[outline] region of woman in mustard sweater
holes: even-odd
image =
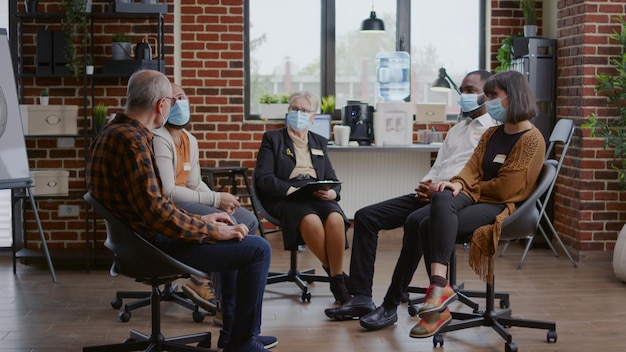
[[[537,113],[537,104],[531,89],[523,74],[513,71],[505,71],[496,74],[487,80],[484,86],[487,111],[495,119],[504,123],[486,130],[472,156],[458,175],[437,185],[438,192],[433,193],[428,214],[420,219],[408,219],[406,226],[413,227],[419,238],[419,242],[414,238],[410,241],[421,246],[430,277],[430,283],[423,305],[417,310],[421,320],[410,332],[411,337],[422,338],[434,335],[452,319],[447,305],[456,299],[456,293],[447,282],[447,267],[456,243],[471,241],[470,252],[470,265],[483,280],[488,280],[492,274],[491,262],[500,233],[500,227],[504,219],[515,210],[517,204],[525,200],[534,190],[543,165],[545,150],[545,142],[541,133],[530,121]]]

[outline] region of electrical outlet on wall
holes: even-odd
[[[80,209],[80,207],[76,205],[59,205],[58,208],[58,216],[61,217],[78,217]]]

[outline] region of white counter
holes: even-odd
[[[343,146],[328,146],[329,155],[337,176],[342,182],[342,188],[340,205],[348,218],[353,219],[355,212],[362,207],[395,197],[413,192],[418,183],[431,167],[431,153],[436,153],[441,145],[419,144],[414,144],[409,146],[361,146],[357,147]]]

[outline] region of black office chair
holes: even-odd
[[[105,220],[108,235],[104,245],[114,253],[115,261],[111,269],[111,276],[123,275],[132,278],[137,281],[151,286],[150,304],[151,308],[151,334],[147,335],[134,330],[130,330],[130,338],[123,343],[84,347],[82,352],[149,351],[186,351],[209,352],[211,343],[211,333],[207,332],[176,337],[166,338],[161,334],[160,305],[162,295],[158,286],[170,284],[180,278],[187,278],[191,275],[206,278],[210,278],[208,274],[191,267],[169,256],[154,246],[114,216],[89,193],[83,197]],[[197,343],[197,347],[188,346],[192,343]]]
[[[505,328],[514,326],[547,330],[547,343],[557,342],[556,323],[552,322],[517,318],[513,318],[511,308],[507,307],[499,311],[495,311],[495,278],[486,284],[486,310],[481,312],[466,313],[452,312],[453,321],[448,325],[442,328],[433,338],[434,347],[443,346],[444,340],[442,334],[448,332],[480,326],[491,326],[505,341],[505,352],[514,352],[518,350],[517,346],[512,340],[512,334]],[[503,222],[501,230],[501,242],[511,241],[526,237],[534,233],[541,216],[541,211],[537,206],[537,202],[546,192],[556,176],[555,162],[549,160],[544,163],[535,191]]]
[[[315,275],[315,269],[309,269],[302,271],[297,270],[297,260],[298,248],[284,248],[290,251],[290,268],[288,272],[268,272],[267,285],[276,283],[287,282],[293,282],[301,289],[301,298],[302,302],[311,302],[311,294],[308,290],[307,283],[318,282],[329,282],[330,278],[326,276]],[[263,206],[256,191],[255,177],[253,172],[251,192],[252,196],[252,202],[256,204],[254,210],[259,211],[263,218],[278,228],[277,230],[267,231],[261,231],[263,238],[267,234],[275,232],[280,232],[280,221],[269,213]],[[262,228],[262,224],[259,222],[259,228]]]

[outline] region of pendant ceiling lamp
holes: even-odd
[[[374,33],[380,33],[385,31],[384,22],[380,19],[376,17],[376,13],[374,10],[373,0],[372,2],[372,10],[370,13],[370,17],[362,21],[361,28],[361,32]]]

